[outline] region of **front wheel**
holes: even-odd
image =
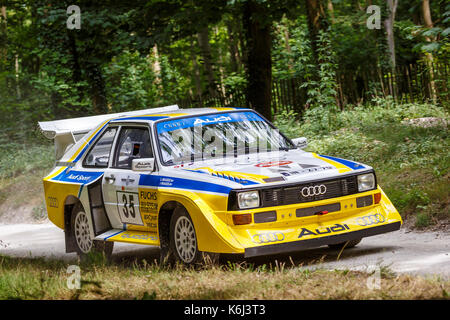
[[[75,248],[80,260],[85,261],[90,255],[97,254],[101,254],[107,259],[111,258],[114,243],[96,240],[91,239],[90,224],[87,215],[84,210],[81,204],[76,204],[72,212],[71,221],[71,232],[73,239],[75,243]]]
[[[197,239],[194,225],[188,213],[185,208],[179,207],[174,212],[171,218],[170,225],[170,250],[175,260],[185,265],[194,265],[200,263],[210,263],[214,264],[218,262],[219,254],[202,252],[198,250]]]

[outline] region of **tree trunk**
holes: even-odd
[[[314,59],[316,64],[318,64],[317,43],[316,43],[318,35],[321,30],[326,30],[328,27],[328,23],[322,3],[320,0],[305,0],[305,4],[306,8],[309,32],[313,54]]]
[[[265,4],[260,3],[255,0],[250,0],[245,3],[243,22],[246,35],[246,45],[247,59],[246,63],[247,85],[247,99],[249,106],[259,112],[270,121],[272,119],[271,104],[271,85],[272,75],[271,52],[271,29],[272,23]]]
[[[101,67],[98,65],[92,65],[87,69],[88,76],[88,80],[90,88],[90,93],[92,102],[93,110],[95,114],[106,114],[108,111],[107,107],[106,90],[105,82],[104,78],[102,74]]]
[[[209,42],[209,32],[208,27],[204,27],[198,34],[198,41],[203,61],[204,69],[208,83],[208,90],[209,94],[213,97],[217,96],[217,84],[215,79],[215,75],[213,66],[211,50]]]
[[[202,96],[202,88],[201,83],[200,72],[199,67],[197,61],[197,56],[195,51],[194,44],[192,38],[191,39],[190,43],[191,53],[191,57],[193,65],[194,72],[193,73],[194,82],[196,90],[196,96],[197,96],[200,107],[204,106],[203,105]]]
[[[77,83],[81,82],[82,73],[81,71],[81,67],[79,61],[79,56],[74,35],[74,34],[75,33],[67,31],[68,41],[68,48],[70,51],[72,58],[72,63],[71,67],[72,75],[72,81],[73,83]],[[81,102],[83,98],[84,94],[83,90],[84,89],[79,86],[78,87],[78,94],[79,98],[78,101]]]
[[[331,0],[328,0],[327,4],[327,8],[330,18],[331,23],[333,24],[335,19],[334,18],[334,11],[333,4]]]
[[[228,39],[230,57],[230,61],[231,71],[235,73],[239,72],[241,68],[241,58],[239,52],[238,44],[238,40],[236,36],[236,33],[233,27],[233,21],[231,20],[227,20],[226,23],[228,35]]]
[[[18,54],[15,54],[15,71],[16,87],[16,91],[17,99],[21,100],[20,78],[19,80],[19,77],[20,70],[19,63],[19,58]]]
[[[224,65],[225,64],[223,56],[223,51],[221,46],[218,46],[218,65],[219,77],[220,81],[218,85],[218,89],[220,90],[220,97],[222,101],[223,99],[221,98],[225,97],[225,93],[224,80],[225,76]],[[214,27],[214,31],[216,38],[219,34],[219,31],[218,26]],[[224,103],[223,100],[222,103]]]
[[[4,6],[0,7],[0,71],[2,71],[3,64],[4,64],[6,68],[7,60],[7,19],[6,8],[7,7]]]
[[[164,91],[162,83],[162,76],[160,59],[160,55],[158,47],[156,43],[155,43],[152,49],[153,58],[152,69],[155,75],[154,85],[155,85],[158,91],[159,97],[160,99],[163,98],[163,93]]]
[[[434,72],[433,68],[433,64],[434,60],[432,53],[426,52],[425,57],[427,65],[428,70],[429,70],[431,98],[434,104],[437,100],[437,96]],[[423,0],[422,3],[422,12],[425,25],[425,27],[430,29],[433,28],[433,24],[430,11],[429,0]],[[431,43],[434,39],[429,38],[431,37],[426,37],[426,41]]]
[[[398,0],[387,0],[387,5],[389,12],[388,16],[384,22],[384,23],[386,30],[387,44],[388,42],[389,59],[390,63],[392,72],[394,75],[396,64],[395,49],[394,28],[393,30]]]
[[[291,76],[294,72],[294,62],[292,58],[292,50],[289,42],[290,40],[289,29],[287,25],[281,27],[285,30],[282,30],[285,42],[285,47],[288,54],[288,68],[290,72]]]

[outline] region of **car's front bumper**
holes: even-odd
[[[246,257],[250,257],[292,252],[325,245],[336,244],[398,230],[401,226],[402,222],[401,216],[379,186],[376,190],[358,195],[363,197],[368,194],[381,193],[381,199],[379,203],[360,208],[357,207],[356,196],[350,196],[326,200],[310,204],[314,206],[321,205],[339,201],[341,210],[323,215],[314,215],[301,218],[295,218],[295,206],[287,206],[272,208],[272,210],[276,210],[278,218],[276,222],[268,223],[255,223],[245,226],[230,226],[229,231],[241,246],[240,252]]]

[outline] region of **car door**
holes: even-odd
[[[139,195],[139,185],[140,173],[132,170],[132,159],[152,158],[153,154],[151,146],[149,128],[146,126],[126,126],[122,125],[114,147],[114,152],[109,167],[105,172],[103,179],[103,190],[106,210],[114,228],[132,229],[132,226],[144,226],[144,224],[140,210]]]

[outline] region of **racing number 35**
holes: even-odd
[[[128,193],[123,193],[122,197],[123,207],[123,213],[126,218],[128,218],[130,214],[132,218],[135,218],[134,199],[133,194]]]
[[[139,202],[138,193],[134,192],[117,191],[117,207],[120,218],[122,223],[132,224],[139,225],[143,225],[139,209]]]

